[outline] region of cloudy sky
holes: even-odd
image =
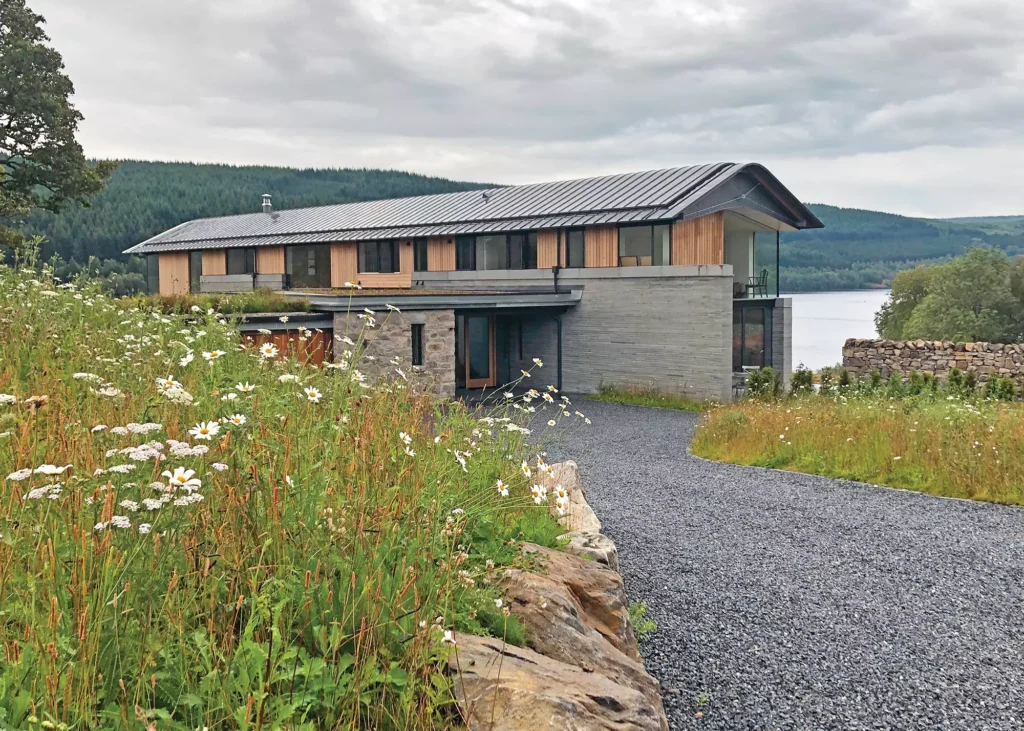
[[[80,137],[90,156],[307,166],[396,168],[460,179],[508,183],[538,181],[723,160],[764,162],[800,197],[808,201],[932,216],[1024,214],[1024,3],[1012,0],[107,0],[29,0],[30,7],[47,17],[47,29],[77,87],[76,102],[86,117]]]

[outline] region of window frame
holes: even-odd
[[[622,232],[627,229],[645,228],[649,228],[651,232],[649,245],[649,249],[651,261],[651,265],[641,264],[635,266],[666,266],[671,265],[672,247],[672,233],[673,227],[671,222],[654,222],[652,223],[618,224],[616,228],[617,232],[617,266],[631,269],[632,265],[627,266],[622,264],[623,255],[622,250],[623,245]],[[668,261],[660,263],[655,263],[655,230],[660,227],[665,227],[668,232]]]
[[[357,270],[359,274],[396,274],[401,272],[400,240],[395,239],[359,241],[357,245]],[[364,269],[364,262],[363,249],[365,247],[373,246],[375,250],[373,258],[376,263],[376,269]],[[390,246],[392,250],[392,267],[388,270],[384,270],[382,266],[382,256],[381,251],[384,246]]]
[[[329,244],[297,244],[285,246],[285,265],[284,270],[285,284],[288,289],[298,286],[302,288],[331,288],[331,252]],[[296,280],[294,271],[296,264],[296,255],[301,250],[306,252],[305,268],[307,273],[300,278],[304,281],[311,278],[313,282],[304,284]],[[313,274],[308,273],[310,252],[314,258],[313,264],[314,270]],[[318,252],[322,260],[318,263],[325,265],[321,268],[317,266]]]
[[[476,271],[476,235],[460,235],[455,237],[456,255],[456,271]],[[469,262],[465,261],[467,254],[468,251]]]
[[[537,268],[538,248],[538,231],[517,231],[515,232],[488,234],[468,234],[455,237],[456,255],[455,271],[525,271]],[[504,267],[492,269],[479,269],[479,257],[477,251],[478,239],[482,237],[498,237],[504,235],[505,255]],[[520,266],[513,267],[513,237],[521,237]]]
[[[563,239],[564,246],[560,246],[559,256],[564,248],[564,258],[565,256],[564,268],[586,268],[586,227],[573,227],[571,228],[563,229]],[[571,237],[574,233],[580,233],[580,256],[582,263],[578,266],[571,265],[571,251],[570,247]]]
[[[202,272],[203,250],[191,250],[189,253],[189,274],[190,292],[195,293],[201,292],[201,282]]]
[[[253,247],[232,247],[225,250],[225,274],[233,276],[254,276],[256,273],[256,249]],[[244,257],[242,264],[242,271],[232,271],[232,254],[240,254]]]
[[[734,330],[733,341],[733,355],[732,362],[733,372],[743,372],[744,368],[761,368],[772,365],[774,355],[773,350],[774,304],[768,305],[763,302],[752,301],[748,304],[734,303],[733,326]],[[744,363],[744,356],[747,351],[746,343],[747,323],[746,312],[759,309],[762,313],[761,318],[761,324],[763,328],[763,340],[761,354],[760,365],[753,363]],[[735,339],[735,327],[738,323],[740,327],[740,339],[738,353]]]
[[[416,366],[424,366],[424,356],[425,350],[424,345],[425,325],[422,323],[413,323],[410,330],[411,348],[411,365]]]
[[[414,272],[424,272],[429,271],[429,239],[426,237],[415,237],[412,242],[413,250]]]

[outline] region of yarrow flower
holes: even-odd
[[[207,422],[201,422],[187,432],[197,439],[210,440],[219,433],[220,428],[216,421],[211,421]]]
[[[228,465],[221,463],[214,462],[210,466],[211,468],[219,472],[224,471],[228,469]]]
[[[297,382],[301,379],[296,375],[290,374],[282,374],[278,379],[279,383]]]

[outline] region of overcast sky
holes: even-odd
[[[1024,1],[1007,0],[29,0],[29,6],[46,17],[49,33],[77,88],[76,103],[86,118],[79,135],[89,156],[302,166],[395,168],[459,179],[506,183],[541,181],[716,161],[762,161],[803,200],[931,216],[1024,214]]]

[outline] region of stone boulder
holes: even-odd
[[[552,729],[570,729],[574,731],[622,731],[629,728],[644,731],[668,731],[664,713],[639,691],[617,683],[603,675],[552,659],[528,649],[503,645],[501,640],[458,634],[455,647],[448,660],[465,722],[472,729],[500,731]]]
[[[578,467],[574,461],[566,461],[552,465],[552,475],[540,474],[540,482],[548,488],[549,494],[559,484],[568,492],[569,502],[565,514],[559,518],[559,523],[570,531],[582,533],[600,533],[602,529],[600,521],[586,499],[585,493],[582,488]],[[551,510],[554,511],[553,500]]]
[[[564,547],[565,552],[577,556],[591,559],[618,572],[619,566],[617,548],[613,542],[601,533],[583,533],[571,532],[562,537],[569,539],[569,544]]]

